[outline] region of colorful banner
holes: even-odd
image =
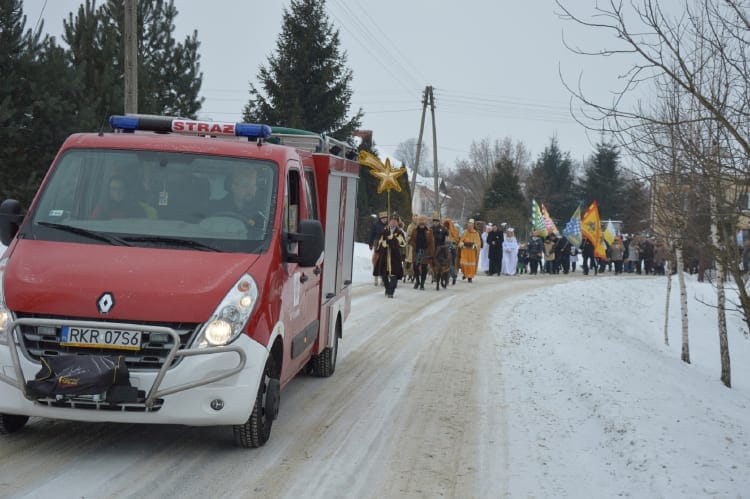
[[[531,215],[532,233],[536,232],[542,237],[546,237],[548,233],[543,216],[541,212],[540,208],[535,199],[532,199],[532,211]]]
[[[541,211],[545,226],[547,230],[548,234],[553,234],[557,235],[559,232],[551,217],[550,217],[544,204],[541,204]]]
[[[581,220],[581,235],[591,242],[595,249],[595,256],[604,259],[606,258],[606,253],[603,249],[601,225],[597,202],[594,200],[586,211]]]
[[[578,247],[582,244],[581,223],[581,219],[580,206],[578,206],[563,230],[563,234],[570,242],[574,246]]]

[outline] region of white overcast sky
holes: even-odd
[[[576,84],[580,75],[586,92],[600,100],[610,100],[610,92],[617,88],[616,75],[625,69],[626,59],[576,56],[566,48],[562,40],[591,49],[610,47],[616,42],[607,32],[587,31],[557,16],[553,0],[465,0],[449,2],[424,0],[327,0],[328,17],[340,30],[342,49],[347,52],[347,61],[354,74],[352,108],[364,109],[363,128],[373,130],[375,142],[381,152],[392,152],[398,143],[418,135],[423,87],[429,84],[435,87],[438,163],[451,168],[457,159],[467,157],[471,141],[484,138],[499,139],[509,136],[526,144],[534,160],[555,135],[563,151],[569,151],[575,161],[591,154],[599,135],[586,132],[569,114],[569,94],[561,82],[560,71],[570,83]],[[181,41],[187,33],[198,30],[203,78],[202,93],[205,100],[200,116],[225,121],[241,120],[241,109],[247,101],[249,82],[256,82],[258,68],[274,50],[286,1],[224,0],[177,0],[176,38]],[[41,13],[46,31],[60,38],[63,17],[77,10],[81,0],[23,0],[28,27],[36,25]],[[595,2],[567,1],[581,12],[591,11]],[[428,112],[424,139],[431,145],[430,117]]]

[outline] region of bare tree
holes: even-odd
[[[621,76],[624,83],[608,103],[595,102],[583,93],[580,82],[576,88],[566,84],[581,106],[577,118],[592,129],[614,132],[623,145],[653,167],[665,149],[674,160],[670,180],[672,184],[686,182],[698,192],[697,205],[706,206],[711,229],[711,244],[719,275],[716,281],[719,339],[722,367],[721,380],[729,387],[731,383],[725,312],[724,274],[728,272],[735,279],[739,292],[739,304],[750,327],[750,300],[747,295],[745,278],[739,270],[735,233],[740,213],[736,200],[740,191],[747,192],[746,183],[750,167],[750,75],[748,57],[750,45],[750,26],[747,1],[735,0],[716,1],[708,0],[685,1],[678,16],[665,13],[656,0],[643,0],[626,3],[614,0],[598,4],[590,17],[577,15],[560,0],[555,0],[564,17],[586,27],[612,32],[615,48],[591,51],[570,47],[579,54],[606,56],[626,55],[629,59],[625,71]],[[643,89],[658,98],[667,100],[666,108],[654,108],[639,102],[635,105],[626,105],[626,96],[640,96]],[[687,239],[688,230],[682,230],[676,239],[678,251]],[[683,359],[690,358],[683,342]],[[664,174],[666,169],[656,167],[653,172]]]
[[[498,162],[505,159],[514,165],[522,183],[528,175],[530,154],[524,144],[509,137],[493,141],[488,137],[471,143],[469,154],[469,158],[465,160],[458,160],[454,169],[446,174],[446,181],[450,198],[447,207],[450,213],[459,213],[458,217],[469,218],[481,212],[485,193],[492,180]]]
[[[393,152],[394,158],[400,161],[409,168],[413,170],[416,164],[417,154],[417,140],[413,137],[398,144]],[[429,147],[423,143],[421,147],[420,154],[419,169],[418,174],[427,177],[432,177],[432,162],[430,161],[431,153]]]

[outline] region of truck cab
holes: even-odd
[[[315,133],[288,130],[275,134],[269,126],[146,116],[114,116],[109,121],[115,133],[76,134],[65,140],[26,214],[16,200],[5,200],[0,206],[0,238],[8,247],[0,262],[0,434],[21,430],[29,416],[74,420],[199,425],[233,425],[236,443],[247,448],[265,444],[279,409],[281,391],[302,369],[325,378],[335,371],[338,344],[349,309],[358,168],[348,147]],[[111,386],[84,387],[90,366],[108,361],[124,366],[127,377]],[[61,360],[74,363],[81,380],[62,371]]]

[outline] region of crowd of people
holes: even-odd
[[[449,218],[441,218],[434,212],[431,222],[426,216],[415,215],[407,226],[396,213],[380,212],[370,234],[369,246],[373,253],[373,267],[374,285],[384,285],[386,297],[393,298],[398,282],[413,282],[413,289],[424,290],[428,275],[437,288],[454,285],[459,277],[471,283],[480,274],[490,276],[526,274],[568,274],[576,271],[580,260],[583,275],[607,272],[664,275],[669,253],[663,241],[642,235],[616,235],[611,243],[605,243],[606,258],[597,258],[594,246],[585,238],[580,248],[561,235],[551,234],[544,237],[535,231],[527,242],[519,243],[514,228],[505,223],[478,223],[470,218],[463,231]]]

